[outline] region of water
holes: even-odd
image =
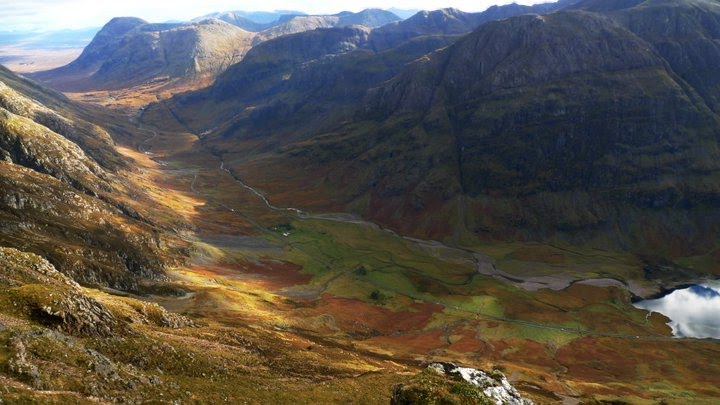
[[[670,325],[675,336],[680,337],[709,338],[720,339],[720,281],[694,285],[690,287],[676,290],[658,299],[646,300],[635,303],[635,307],[662,314],[671,319]]]

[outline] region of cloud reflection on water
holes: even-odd
[[[720,339],[720,281],[711,283],[706,283],[675,291],[659,299],[641,301],[634,305],[638,308],[660,313],[671,319],[670,325],[675,336],[682,337],[711,338]]]

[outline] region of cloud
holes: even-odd
[[[675,291],[661,298],[639,302],[635,306],[649,311],[661,313],[671,319],[670,325],[675,336],[706,338],[720,338],[720,283],[710,283]]]

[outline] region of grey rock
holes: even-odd
[[[514,388],[503,374],[495,369],[491,374],[472,368],[460,367],[452,363],[442,362],[444,363],[431,363],[428,368],[440,374],[455,377],[459,377],[471,384],[480,388],[485,395],[495,401],[496,405],[532,405],[533,402],[521,396],[519,392]]]

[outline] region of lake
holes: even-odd
[[[671,319],[670,325],[675,336],[680,337],[709,338],[720,339],[720,282],[710,282],[691,286],[687,288],[675,290],[661,298],[637,302],[633,305],[638,308],[660,313]]]

